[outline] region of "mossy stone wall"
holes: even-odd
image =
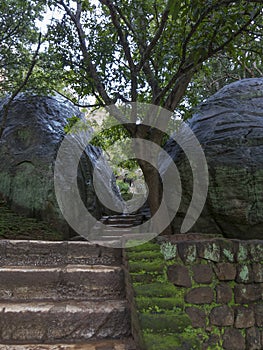
[[[263,348],[263,241],[257,240],[248,241],[228,240],[221,238],[209,238],[185,240],[177,240],[175,236],[172,241],[167,238],[162,238],[155,242],[150,242],[143,245],[128,249],[124,253],[124,260],[126,268],[127,288],[127,293],[132,309],[132,322],[133,332],[139,348],[143,350],[181,350],[185,349],[218,350],[259,350]]]

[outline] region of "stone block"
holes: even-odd
[[[236,303],[241,304],[246,304],[251,302],[255,302],[262,299],[262,293],[260,285],[256,284],[247,284],[249,285],[239,284],[241,285],[236,285],[234,288],[235,299]]]
[[[6,265],[20,265],[18,266],[26,265],[41,266],[39,265],[52,266],[61,265],[67,263],[67,242],[35,241],[23,241],[18,240],[16,241],[6,241]],[[18,261],[17,256],[20,256]]]
[[[228,262],[232,262],[232,264],[235,260],[235,253],[233,241],[231,240],[223,239],[225,240],[221,240],[220,243],[222,254],[222,255]]]
[[[203,343],[202,350],[208,350],[216,348],[217,343],[219,342],[220,338],[217,334],[213,334],[211,335],[210,335],[208,339]]]
[[[219,263],[214,266],[215,273],[220,281],[228,281],[235,280],[236,276],[236,267],[234,264],[228,263]]]
[[[179,256],[184,263],[192,263],[196,261],[197,257],[197,250],[196,243],[183,241],[185,242],[179,242],[177,246]]]
[[[259,327],[263,327],[263,304],[256,304],[254,307],[254,311],[255,315],[256,325]]]
[[[253,242],[249,244],[250,251],[250,255],[252,259],[252,261],[257,262],[261,262],[263,259],[263,240],[254,240]]]
[[[245,338],[244,338],[239,330],[232,328],[226,328],[223,337],[223,349],[226,350],[244,350],[246,349]]]
[[[5,264],[6,254],[6,241],[4,240],[0,240],[0,265],[4,265]]]
[[[209,304],[213,302],[214,298],[214,296],[213,289],[209,287],[200,287],[198,288],[194,288],[187,293],[185,297],[185,301],[188,303],[195,304]]]
[[[195,265],[192,267],[193,271],[193,277],[196,283],[206,284],[210,284],[212,282],[213,276],[213,271],[210,265],[200,264],[199,265]]]
[[[188,288],[192,286],[191,280],[189,275],[189,271],[187,267],[178,265],[171,265],[173,266],[169,266],[167,270],[167,275],[170,282],[177,286],[184,287]]]
[[[239,283],[249,283],[253,282],[254,278],[252,267],[250,264],[243,264],[237,266],[237,272],[236,281]]]
[[[213,240],[215,241],[207,242],[199,242],[198,245],[198,253],[199,257],[207,260],[215,262],[219,262],[221,257],[220,254],[220,245],[219,241]]]
[[[236,240],[232,243],[234,243],[234,249],[236,253],[235,255],[237,263],[238,262],[243,262],[249,260],[249,243],[246,241],[242,241]]]
[[[233,292],[231,287],[226,283],[221,283],[217,285],[216,289],[216,293],[217,303],[219,303],[226,304],[232,300],[232,298]]]
[[[204,311],[198,308],[194,307],[187,307],[186,310],[186,312],[190,318],[192,323],[192,326],[195,328],[205,328],[206,324],[206,315]]]
[[[235,309],[235,327],[238,328],[249,328],[254,326],[255,322],[254,312],[252,308],[248,308],[240,306]]]
[[[212,309],[210,315],[210,323],[213,325],[222,327],[227,326],[233,326],[234,322],[234,312],[231,308],[226,305],[222,305],[224,306],[219,306]]]
[[[253,327],[246,330],[246,348],[250,350],[262,350],[263,346],[261,339],[261,333],[259,329],[255,327]]]
[[[254,282],[259,283],[263,283],[263,265],[261,264],[253,264],[252,268],[254,273]]]

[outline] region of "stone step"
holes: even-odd
[[[74,299],[83,300],[101,298],[115,299],[124,298],[124,280],[122,267],[96,266],[69,265],[65,267],[37,267],[23,266],[25,267],[14,266],[0,267],[0,300],[47,300],[63,300]]]
[[[108,221],[112,219],[114,220],[118,219],[123,220],[143,220],[143,215],[137,214],[129,214],[125,215],[121,214],[123,215],[104,216],[103,217],[102,215],[101,220],[106,220]]]
[[[118,223],[110,223],[106,226],[112,227],[127,228],[133,227],[134,225],[130,223],[120,223],[116,222]]]
[[[127,303],[126,301],[107,301],[99,302],[89,301],[81,302],[72,300],[67,302],[26,302],[20,303],[0,302],[0,343],[20,344],[23,343],[43,343],[61,342],[68,343],[86,342],[93,339],[96,340],[109,338],[114,339],[125,337],[130,335],[130,315]]]
[[[141,223],[141,221],[135,218],[133,219],[116,218],[110,218],[109,220],[108,218],[107,224],[110,225],[116,224],[120,225],[125,224],[135,225],[136,224]]]
[[[60,344],[19,344],[21,345],[0,344],[0,350],[136,350],[136,346],[131,338],[126,338],[128,339],[118,340],[95,341],[91,341],[87,343],[69,344],[62,343]]]
[[[124,227],[121,225],[122,226],[117,225],[113,226],[114,225],[109,225],[105,226],[96,226],[91,229],[90,234],[103,232],[110,231],[115,231],[113,230],[120,232],[130,232],[133,228],[134,227],[133,225],[129,225]]]
[[[57,242],[47,241],[8,240],[0,240],[0,266],[12,265],[17,266],[64,266],[69,264],[80,265],[121,265],[122,259],[122,253],[121,249],[110,248],[92,244],[86,241],[61,241]]]

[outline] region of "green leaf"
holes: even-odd
[[[175,22],[176,21],[179,15],[179,14],[181,7],[181,1],[175,0],[168,0],[168,7],[170,10],[171,16],[172,14],[172,18]]]

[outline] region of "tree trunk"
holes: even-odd
[[[148,187],[148,202],[150,209],[152,220],[152,224],[150,228],[152,232],[157,232],[163,235],[165,234],[168,235],[172,234],[172,231],[170,221],[167,208],[164,202],[161,208],[160,206],[162,199],[162,186],[161,179],[159,175],[158,170],[146,161],[138,158],[138,162],[142,170],[144,177],[146,183]],[[155,215],[159,209],[158,215]]]

